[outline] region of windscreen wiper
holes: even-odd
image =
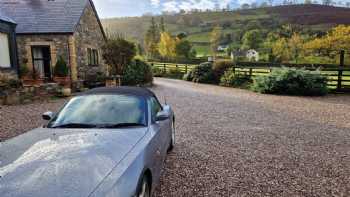
[[[146,126],[145,124],[137,123],[119,123],[117,124],[110,124],[99,126],[97,127],[100,128],[121,128],[125,127],[140,126],[144,126],[142,127]]]
[[[92,124],[88,124],[76,123],[67,123],[69,124],[64,124],[56,126],[50,127],[53,128],[96,128],[97,126]]]

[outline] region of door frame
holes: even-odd
[[[44,69],[44,80],[45,82],[49,82],[53,80],[53,76],[51,63],[52,63],[51,45],[33,45],[29,46],[31,47],[32,65],[33,73],[33,78],[37,77],[35,75],[36,70],[35,69],[35,60],[40,60],[44,61],[44,68],[45,66],[45,62],[47,61],[49,62],[48,65],[50,69],[50,77],[48,78],[46,77],[45,68]],[[43,58],[41,59],[34,58],[33,48],[47,48],[49,53],[48,59],[44,57],[44,53],[43,55]]]

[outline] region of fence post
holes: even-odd
[[[249,77],[252,78],[253,70],[251,67],[249,70]]]
[[[338,78],[337,89],[339,92],[342,88],[342,77],[343,73],[344,61],[345,52],[346,51],[342,50],[340,52],[340,63],[338,73]]]
[[[188,73],[188,65],[186,63],[185,68],[185,72]]]
[[[164,64],[164,73],[166,73],[166,64]]]

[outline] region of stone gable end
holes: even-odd
[[[79,22],[76,27],[73,38],[75,43],[76,55],[77,75],[79,79],[86,79],[86,75],[95,75],[99,72],[106,73],[107,69],[102,57],[102,51],[101,49],[105,42],[106,41],[100,25],[98,21],[98,17],[94,11],[93,7],[92,7],[91,3],[88,3]],[[94,49],[98,51],[98,56],[99,66],[93,65],[89,65],[88,49]]]

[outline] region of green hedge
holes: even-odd
[[[213,70],[213,64],[210,62],[206,62],[194,67],[194,69],[193,69],[184,75],[184,80],[191,81],[199,83],[215,83],[215,78]]]
[[[150,83],[154,82],[153,81],[152,67],[150,65],[143,61],[137,59],[135,60],[134,60],[124,68],[122,79],[122,84],[125,85],[142,85]]]
[[[67,77],[69,73],[69,70],[67,64],[63,58],[64,57],[60,56],[57,61],[54,69],[54,76],[61,77]]]
[[[221,86],[232,87],[247,87],[250,85],[251,81],[250,77],[247,75],[241,74],[238,72],[233,72],[235,71],[231,68],[232,69],[227,70],[222,76],[220,80],[220,84]]]
[[[254,78],[254,82],[252,86],[252,90],[261,93],[272,94],[295,95],[314,96],[327,94],[328,90],[327,85],[327,78],[321,75],[320,71],[308,71],[304,69],[288,68],[279,68],[274,70],[267,76],[259,76]]]
[[[216,61],[213,66],[213,73],[215,77],[215,80],[218,82],[220,82],[221,77],[225,74],[224,73],[234,66],[234,62],[230,60],[218,60],[220,61]]]

